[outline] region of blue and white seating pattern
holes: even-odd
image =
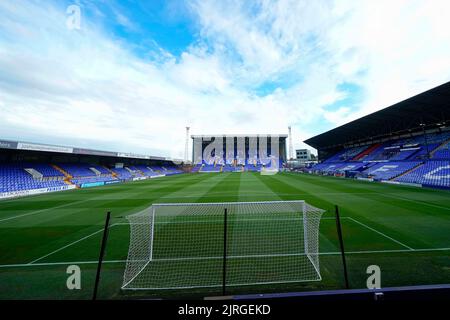
[[[121,181],[130,180],[139,175],[149,177],[157,175],[170,175],[182,173],[184,172],[173,165],[164,167],[160,166],[148,167],[144,165],[132,167],[136,171],[135,175],[126,168],[115,168],[109,169],[103,166],[77,163],[59,163],[55,166],[47,163],[0,163],[0,193],[12,192],[37,189],[61,187],[71,184],[79,186],[86,184],[92,184],[113,181]]]
[[[63,163],[57,165],[67,172],[72,177],[71,181],[76,185],[81,186],[84,184],[89,184],[93,183],[111,181],[116,180],[116,178],[112,176],[112,173],[105,168],[99,166],[87,164],[73,163]],[[97,175],[91,168],[93,168],[98,171],[101,175]]]
[[[29,164],[2,164],[0,167],[0,192],[7,192],[37,189],[64,186],[66,185],[64,181],[59,179],[55,180],[38,180],[34,179],[32,175],[25,171],[26,168],[30,168],[32,166]]]
[[[429,186],[442,187],[450,187],[450,161],[448,160],[446,161],[429,161],[424,164],[413,171],[408,173],[403,176],[396,179],[396,181],[420,184]]]
[[[377,164],[362,172],[372,177],[376,180],[389,180],[396,177],[405,172],[412,169],[421,163],[417,161],[411,162],[397,162],[392,161],[388,162],[378,163]]]
[[[111,171],[113,171],[117,176],[120,180],[128,180],[133,178],[133,176],[131,172],[125,168],[112,168]]]
[[[353,148],[342,150],[321,163],[314,165],[311,169],[312,172],[319,172],[332,175],[350,171],[356,171],[360,172],[361,176],[371,177],[375,180],[390,180],[407,183],[421,184],[428,186],[450,188],[450,131],[445,132],[423,135],[385,142],[379,145],[374,145],[372,150],[369,148]],[[352,159],[362,159],[358,161],[346,160],[347,161],[340,160],[347,158],[343,155],[354,155],[355,150],[367,150],[362,158],[355,155]]]

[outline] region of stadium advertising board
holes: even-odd
[[[361,177],[357,177],[357,180],[368,181],[372,182],[375,180],[372,178],[367,178]]]
[[[104,156],[109,156],[113,157],[117,156],[117,153],[115,152],[104,151],[87,149],[75,148],[73,150],[74,155],[75,154],[91,155]]]
[[[124,153],[118,152],[117,155],[117,157],[130,158],[146,159],[150,159],[151,158],[150,156],[137,154],[131,153]]]
[[[135,177],[131,180],[134,181],[146,180],[148,178],[146,177]]]
[[[171,172],[164,175],[166,176],[170,176],[174,175],[181,174],[180,172]]]
[[[93,187],[102,186],[106,183],[102,181],[103,182],[96,182],[88,183],[84,183],[80,185],[80,188],[86,188]]]
[[[422,184],[412,183],[403,182],[395,181],[385,180],[381,180],[381,183],[393,184],[397,185],[401,185],[417,187],[422,187]]]
[[[0,148],[7,149],[17,149],[17,142],[7,141],[3,140],[0,140]]]
[[[106,181],[105,184],[106,185],[119,183],[122,181],[120,180],[113,180],[111,181]]]
[[[28,190],[23,190],[7,192],[0,193],[0,199],[5,199],[19,197],[23,196],[34,195],[53,192],[68,190],[77,188],[74,186],[76,185],[69,185],[65,186],[53,187]]]
[[[59,146],[46,145],[42,144],[28,143],[19,142],[17,146],[17,149],[23,150],[42,151],[48,152],[67,153],[72,153],[74,148]]]

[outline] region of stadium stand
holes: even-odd
[[[237,166],[230,164],[226,164],[223,168],[222,172],[241,172],[242,170],[242,166],[237,165]]]
[[[128,167],[136,172],[141,174],[141,176],[151,177],[157,175],[157,173],[153,171],[154,170],[149,167],[144,165],[137,165]]]
[[[372,153],[372,152],[380,147],[380,144],[375,144],[366,149],[354,158],[353,160],[357,161],[361,161],[365,159],[368,155]]]
[[[94,177],[96,174],[90,168],[90,166],[81,164],[73,164],[63,163],[61,164],[57,164],[58,168],[59,167],[69,174],[70,176],[75,177]]]
[[[40,165],[36,167],[45,172],[38,178],[32,177],[34,176],[25,170],[32,168],[30,164],[2,164],[0,167],[0,192],[8,192],[26,190],[57,187],[67,185],[62,179],[61,175],[57,172],[52,171],[47,165]],[[57,179],[47,179],[51,177],[57,177]]]
[[[212,164],[204,164],[201,169],[201,172],[220,172],[221,168],[221,166]]]
[[[0,199],[7,199],[17,197],[82,188],[101,186],[115,183],[146,179],[183,173],[188,167],[181,168],[178,163],[183,164],[183,160],[129,153],[115,152],[97,150],[18,141],[0,140]]]
[[[125,180],[129,180],[133,178],[131,171],[125,168],[112,168],[111,170],[119,179],[124,181]]]
[[[388,162],[378,163],[377,164],[362,172],[378,181],[385,180],[390,180],[400,175],[405,172],[414,168],[421,163],[416,161],[414,162],[405,162],[392,161]]]
[[[353,159],[355,157],[360,154],[368,148],[368,146],[364,146],[362,147],[357,147],[353,148],[345,149],[337,154],[328,159],[326,162],[341,162]]]
[[[445,161],[429,161],[406,174],[394,180],[401,182],[420,184],[425,186],[440,187],[450,187],[450,159]]]
[[[353,171],[359,172],[359,177],[371,178],[376,181],[385,181],[390,180],[403,183],[422,184],[420,185],[435,187],[450,187],[450,132],[443,132],[426,135],[421,135],[404,139],[399,139],[385,142],[381,144],[375,144],[368,147],[362,147],[345,149],[337,153],[321,163],[317,164],[310,169],[310,172],[332,175]],[[343,159],[348,159],[352,157],[355,161],[346,161]]]
[[[434,153],[433,158],[434,159],[450,159],[450,142],[447,142],[446,145],[445,145]]]
[[[76,163],[59,163],[55,164],[41,163],[2,163],[0,166],[0,193],[5,193],[46,188],[55,188],[70,185],[81,187],[108,184],[108,182],[116,182],[133,180],[139,177],[143,178],[147,178],[165,175],[170,175],[183,173],[183,171],[174,166],[168,166],[164,167],[158,166],[153,167],[142,165],[131,166],[122,168],[109,168],[99,165],[95,165]]]
[[[164,174],[167,175],[169,175],[180,174],[184,172],[178,168],[174,166],[165,166],[161,168],[165,169],[164,170]]]
[[[316,148],[324,161],[315,165],[307,170],[311,173],[340,176],[378,181],[385,181],[393,183],[413,184],[419,186],[442,188],[450,188],[450,130],[449,126],[450,110],[447,103],[450,86],[450,82],[440,86],[372,114],[353,121],[307,140],[304,142]]]
[[[57,170],[55,168],[48,164],[29,164],[29,166],[36,170],[43,175],[44,178],[61,178],[61,180],[64,176],[64,174]]]
[[[82,186],[88,184],[104,183],[104,182],[116,180],[112,173],[100,166],[91,165],[87,164],[80,164],[78,163],[74,164],[64,163],[60,163],[56,165],[67,173],[70,179],[69,181],[78,186]]]

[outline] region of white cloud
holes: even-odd
[[[190,125],[193,133],[287,133],[287,125],[294,124],[294,147],[303,146],[299,141],[325,129],[323,123],[338,124],[379,109],[450,79],[450,24],[443,14],[450,9],[450,1],[413,1],[292,1],[228,2],[204,1],[192,2],[190,7],[198,24],[200,38],[176,59],[161,47],[154,53],[157,59],[149,61],[137,56],[123,44],[83,16],[81,31],[71,31],[65,28],[65,9],[46,3],[24,2],[0,2],[0,136],[46,142],[62,141],[88,147],[183,157],[184,151],[184,126]],[[335,111],[326,108],[343,97],[337,86],[344,81],[358,84],[364,91],[363,101],[357,106],[343,106]],[[254,88],[284,77],[290,78],[289,84],[265,96],[256,96]],[[136,27],[125,15],[115,15],[118,22],[128,28]]]
[[[351,47],[354,52],[351,62],[365,68],[365,74],[358,77],[357,81],[362,85],[366,93],[366,97],[359,111],[346,119],[347,121],[383,108],[450,80],[450,21],[445,18],[445,12],[450,12],[450,2],[444,0],[428,1],[381,1],[336,2],[342,6],[347,7],[347,17],[326,34],[326,38],[331,50],[337,53],[337,60],[342,58],[338,55]]]

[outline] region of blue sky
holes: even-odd
[[[19,1],[0,1],[0,138],[22,140],[176,157],[182,157],[184,152],[184,126],[190,126],[193,134],[287,133],[287,126],[293,126],[294,147],[304,147],[302,140],[385,107],[450,80],[450,21],[444,14],[450,10],[450,1],[383,0],[379,1],[348,0],[214,1],[203,0],[171,1]],[[66,10],[72,4],[80,9],[80,29],[68,29],[67,22],[71,15]]]

